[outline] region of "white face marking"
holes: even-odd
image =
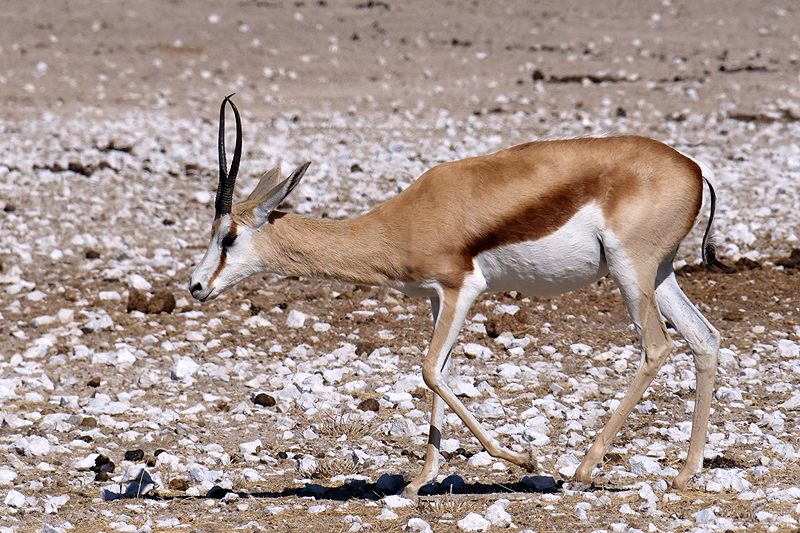
[[[189,288],[195,298],[205,301],[215,298],[235,283],[261,270],[261,262],[253,244],[253,230],[247,226],[238,225],[235,232],[231,232],[231,222],[229,218],[221,221],[217,231],[211,240],[205,254],[197,266],[189,281]]]
[[[601,209],[592,203],[581,209],[558,231],[539,240],[505,246],[482,253],[475,258],[475,262],[482,270],[488,286],[487,290],[492,292],[514,290],[533,296],[558,295],[581,288],[601,278],[608,273],[608,267],[602,253],[601,236],[604,232],[605,221]]]

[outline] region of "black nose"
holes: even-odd
[[[202,285],[198,282],[199,283],[195,283],[190,289],[190,291],[193,295],[196,292],[202,291]]]

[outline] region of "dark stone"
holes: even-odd
[[[85,258],[88,259],[92,260],[100,258],[100,253],[94,250],[87,250],[85,253]]]
[[[139,290],[135,288],[130,288],[129,295],[127,305],[127,312],[138,311],[143,313],[147,313],[148,307],[147,296]]]
[[[113,473],[115,469],[115,463],[112,461],[108,461],[110,462],[105,463],[99,467],[100,471],[103,472],[109,473]]]
[[[363,411],[370,411],[379,412],[380,405],[378,401],[372,398],[368,398],[359,403],[358,408]]]
[[[136,462],[141,461],[144,457],[144,451],[140,449],[135,450],[125,451],[124,457],[126,461],[131,461]]]
[[[171,313],[175,308],[176,304],[176,300],[174,296],[170,291],[163,290],[156,293],[149,301],[147,307],[148,312],[154,314],[163,313]]]
[[[87,382],[87,386],[95,388],[99,387],[101,383],[101,378],[96,376],[92,378]]]
[[[498,337],[504,332],[513,332],[516,330],[520,329],[519,322],[511,315],[507,314],[503,314],[488,319],[485,323],[486,330],[489,337],[494,338]]]
[[[182,478],[174,478],[169,482],[168,486],[170,490],[181,491],[185,491],[189,488],[189,484],[187,480]]]
[[[98,472],[95,477],[94,480],[97,482],[105,482],[109,480],[110,476],[105,472]]]
[[[253,399],[253,403],[260,406],[266,407],[270,407],[276,405],[276,401],[274,397],[265,393],[258,393]]]
[[[156,457],[162,453],[166,453],[166,450],[162,449],[156,449],[153,455]]]
[[[81,419],[79,426],[82,427],[89,428],[93,428],[97,427],[98,423],[96,419],[93,417],[85,417]]]

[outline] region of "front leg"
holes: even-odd
[[[440,455],[441,433],[444,421],[444,402],[439,396],[434,394],[432,405],[431,416],[425,462],[421,473],[403,489],[402,496],[410,499],[416,499],[420,488],[436,478],[440,467]],[[438,322],[440,308],[438,296],[430,299],[435,332]],[[451,364],[451,355],[449,353],[443,369],[443,376],[445,380],[449,379]]]
[[[486,286],[483,276],[478,271],[468,275],[462,287],[455,289],[442,288],[439,297],[441,309],[431,345],[423,365],[423,378],[427,386],[449,406],[461,419],[490,455],[503,459],[532,471],[537,470],[537,460],[532,451],[525,453],[514,452],[501,444],[494,438],[486,433],[482,426],[450,389],[448,383],[450,353],[472,303],[477,296],[482,293]]]

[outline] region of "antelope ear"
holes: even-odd
[[[258,204],[265,202],[267,196],[280,181],[282,172],[280,167],[275,167],[264,174],[257,185],[255,189],[251,192],[246,201]]]
[[[289,177],[276,185],[267,192],[261,192],[259,197],[253,196],[261,187],[267,176],[264,177],[250,196],[259,203],[254,209],[254,213],[256,220],[256,227],[260,227],[267,222],[269,215],[283,202],[299,183],[311,163],[310,161],[305,163],[293,171]],[[272,170],[268,174],[272,174]]]

